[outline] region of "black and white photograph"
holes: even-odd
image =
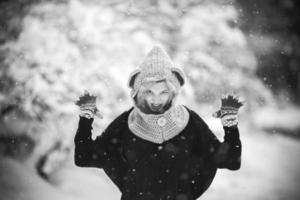
[[[1,0],[0,8],[0,200],[221,200],[300,200],[300,78],[300,3],[295,0],[77,0]]]

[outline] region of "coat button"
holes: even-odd
[[[163,127],[164,126],[165,126],[167,122],[166,118],[162,117],[160,118],[159,118],[157,122],[159,126]]]

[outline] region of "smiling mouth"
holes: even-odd
[[[150,106],[156,110],[160,109],[162,106],[163,105],[152,105]]]

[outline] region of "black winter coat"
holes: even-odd
[[[122,194],[121,200],[194,200],[201,196],[211,183],[215,175],[218,168],[227,168],[231,170],[236,170],[240,168],[241,160],[241,143],[239,137],[239,132],[237,126],[231,127],[224,127],[225,135],[223,144],[220,142],[210,130],[204,121],[193,111],[188,109],[190,116],[189,122],[183,131],[173,138],[161,144],[153,143],[142,139],[136,136],[129,130],[127,122],[129,114],[132,108],[122,114],[113,121],[102,134],[94,140],[91,139],[92,123],[94,119],[89,119],[80,117],[78,129],[75,138],[75,165],[83,167],[93,167],[102,168],[119,189]]]

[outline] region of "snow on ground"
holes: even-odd
[[[200,199],[215,200],[223,199],[264,200],[277,200],[281,199],[296,200],[300,199],[300,193],[298,188],[300,185],[300,141],[289,138],[279,135],[268,135],[262,132],[256,131],[241,127],[240,129],[243,148],[242,166],[239,171],[219,170],[214,181],[209,189]],[[110,182],[101,169],[82,168],[74,166],[71,155],[69,164],[53,176],[50,184],[38,177],[34,172],[27,169],[17,162],[12,160],[0,160],[0,185],[1,191],[0,200],[45,200],[49,199],[64,200],[72,199],[73,200],[81,199],[90,200],[117,200],[121,197],[117,188]]]
[[[242,129],[240,130],[243,148],[242,157],[242,165],[240,171],[219,170],[215,179],[212,185],[207,192],[201,199],[208,199],[213,200],[222,199],[227,200],[225,199],[262,200],[277,200],[281,199],[296,200],[300,199],[300,193],[299,189],[300,183],[300,142],[280,135],[268,135],[262,132],[247,132]]]
[[[33,171],[27,168],[22,164],[17,161],[5,158],[1,158],[0,163],[0,200],[50,200],[54,199],[61,200],[75,200],[79,199],[72,195],[64,193],[63,191],[51,185],[44,181]]]

